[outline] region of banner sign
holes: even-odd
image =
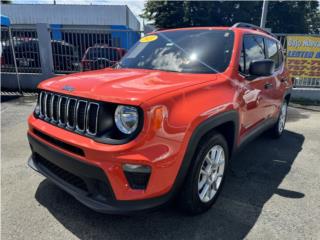
[[[287,36],[287,65],[292,77],[296,79],[308,82],[316,82],[320,81],[320,36],[307,36],[309,35],[300,36]]]

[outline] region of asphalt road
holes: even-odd
[[[1,204],[2,230],[2,239],[145,239],[309,239],[320,239],[320,112],[290,108],[286,131],[280,140],[272,140],[266,134],[246,146],[232,164],[232,170],[229,174],[224,188],[218,200],[212,209],[206,213],[199,216],[191,217],[183,214],[173,205],[159,211],[137,216],[113,216],[96,213],[85,207],[44,178],[29,168],[26,163],[30,153],[26,137],[27,126],[26,121],[28,115],[34,107],[34,98],[19,98],[2,103],[1,116],[1,161],[2,179],[1,188],[2,200]]]

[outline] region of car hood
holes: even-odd
[[[212,80],[216,78],[216,74],[193,74],[169,72],[151,70],[133,69],[109,69],[85,72],[55,77],[40,83],[39,88],[45,90],[81,97],[98,100],[132,105],[139,105],[147,100],[160,95],[166,93],[204,82]]]

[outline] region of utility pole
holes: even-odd
[[[261,28],[265,28],[266,21],[268,8],[268,2],[269,4],[268,0],[263,0],[263,4],[261,18],[260,26]]]

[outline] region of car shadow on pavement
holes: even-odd
[[[243,239],[253,227],[259,217],[265,203],[275,194],[285,198],[295,199],[304,197],[303,193],[293,191],[289,189],[282,189],[278,187],[289,172],[294,161],[301,150],[304,140],[303,135],[289,131],[285,131],[282,137],[276,140],[264,135],[247,145],[232,162],[231,169],[227,177],[224,188],[215,205],[206,213],[196,216],[188,216],[178,211],[175,204],[154,212],[130,216],[116,216],[97,213],[89,209],[51,183],[47,180],[42,181],[37,190],[35,197],[40,204],[48,209],[51,214],[67,229],[80,239],[209,239]]]

